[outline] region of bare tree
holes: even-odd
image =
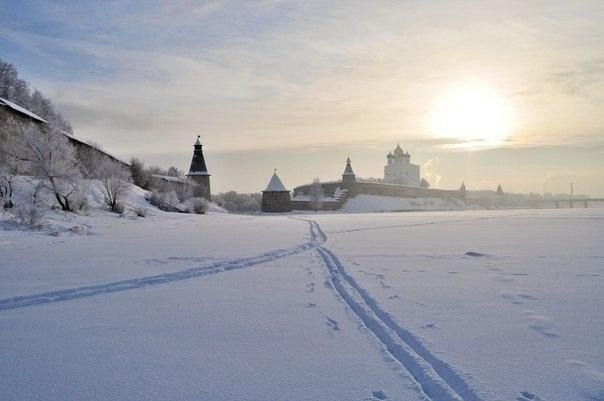
[[[12,208],[13,206],[12,198],[14,187],[13,188],[18,172],[18,165],[15,159],[9,155],[3,155],[5,156],[0,158],[0,200],[4,199],[2,206],[5,208]]]
[[[130,174],[127,170],[115,163],[107,157],[103,156],[99,164],[96,175],[98,177],[99,187],[103,194],[104,201],[111,211],[118,213],[123,212],[124,208],[123,202],[130,192]]]
[[[11,157],[19,164],[19,169],[25,173],[39,179],[42,184],[53,193],[57,202],[63,211],[75,211],[70,202],[80,195],[80,186],[81,176],[76,156],[75,148],[69,142],[67,137],[52,124],[47,125],[41,128],[33,124],[18,123],[15,119],[11,119],[5,124],[10,133],[2,145],[2,153]]]
[[[312,183],[310,187],[309,198],[310,204],[314,212],[321,208],[322,204],[323,196],[324,196],[321,183],[319,178],[315,178]]]

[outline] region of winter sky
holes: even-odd
[[[527,192],[567,192],[571,180],[575,182],[575,193],[604,194],[604,1],[582,1],[312,1],[164,1],[0,1],[0,57],[16,65],[22,77],[47,94],[72,123],[77,136],[93,139],[124,159],[135,155],[150,163],[188,168],[195,135],[201,134],[214,191],[256,192],[263,189],[275,167],[288,188],[311,181],[315,176],[327,181],[339,177],[349,154],[357,176],[382,177],[386,154],[399,141],[434,187],[455,188],[464,180],[469,189],[494,189],[500,182],[505,190]]]

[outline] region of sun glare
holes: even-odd
[[[511,108],[497,92],[484,85],[476,84],[461,84],[451,88],[443,93],[437,100],[429,116],[429,125],[433,134],[439,137],[460,139],[462,143],[455,146],[467,147],[490,146],[497,146],[512,134],[513,126],[513,114]]]

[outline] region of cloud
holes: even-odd
[[[445,85],[470,78],[480,79],[499,89],[520,112],[517,131],[501,146],[505,148],[576,146],[601,147],[604,119],[601,93],[604,80],[601,53],[603,11],[596,1],[577,8],[564,2],[492,4],[489,8],[474,0],[450,8],[437,1],[360,3],[356,2],[209,1],[201,3],[181,0],[141,6],[137,2],[83,3],[79,2],[15,4],[10,18],[0,16],[0,45],[8,44],[19,49],[8,57],[34,86],[44,90],[73,123],[78,135],[96,140],[119,155],[152,155],[159,150],[175,153],[189,150],[191,139],[200,132],[211,150],[239,155],[264,150],[281,150],[283,154],[302,151],[309,160],[323,148],[337,155],[348,150],[367,149],[380,154],[398,140],[433,163],[424,167],[434,187],[452,181],[434,156],[465,141],[459,138],[434,138],[424,125],[432,100]],[[328,161],[314,160],[325,167]]]

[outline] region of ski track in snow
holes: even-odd
[[[404,367],[419,385],[424,393],[429,399],[443,401],[483,401],[484,399],[471,387],[466,378],[462,377],[451,365],[431,352],[417,336],[400,325],[390,314],[380,307],[375,299],[370,296],[366,290],[362,289],[354,278],[348,274],[339,259],[329,250],[322,245],[327,239],[326,235],[316,223],[312,222],[322,240],[315,248],[328,270],[331,285],[345,302],[348,307],[360,320],[363,324],[383,345],[390,355]]]
[[[417,336],[397,323],[393,317],[378,305],[377,301],[368,294],[346,270],[337,257],[329,250],[322,245],[327,241],[327,236],[318,223],[312,220],[291,218],[309,223],[310,240],[292,248],[274,250],[255,256],[218,262],[205,266],[167,273],[90,286],[85,286],[37,294],[0,299],[0,311],[58,302],[169,283],[254,266],[315,249],[328,270],[329,276],[325,285],[334,289],[344,301],[350,310],[379,341],[392,357],[415,379],[425,396],[434,401],[485,401],[452,366],[432,353]],[[340,330],[338,322],[324,315],[332,330]],[[315,307],[313,303],[307,307]]]
[[[309,223],[310,237],[309,241],[291,248],[274,250],[256,256],[223,261],[204,266],[178,271],[102,284],[61,290],[23,296],[17,296],[0,300],[0,311],[20,308],[29,306],[59,302],[98,295],[130,290],[157,285],[170,283],[213,274],[250,267],[304,252],[317,246],[326,240],[325,234],[319,234],[316,222],[306,221]]]

